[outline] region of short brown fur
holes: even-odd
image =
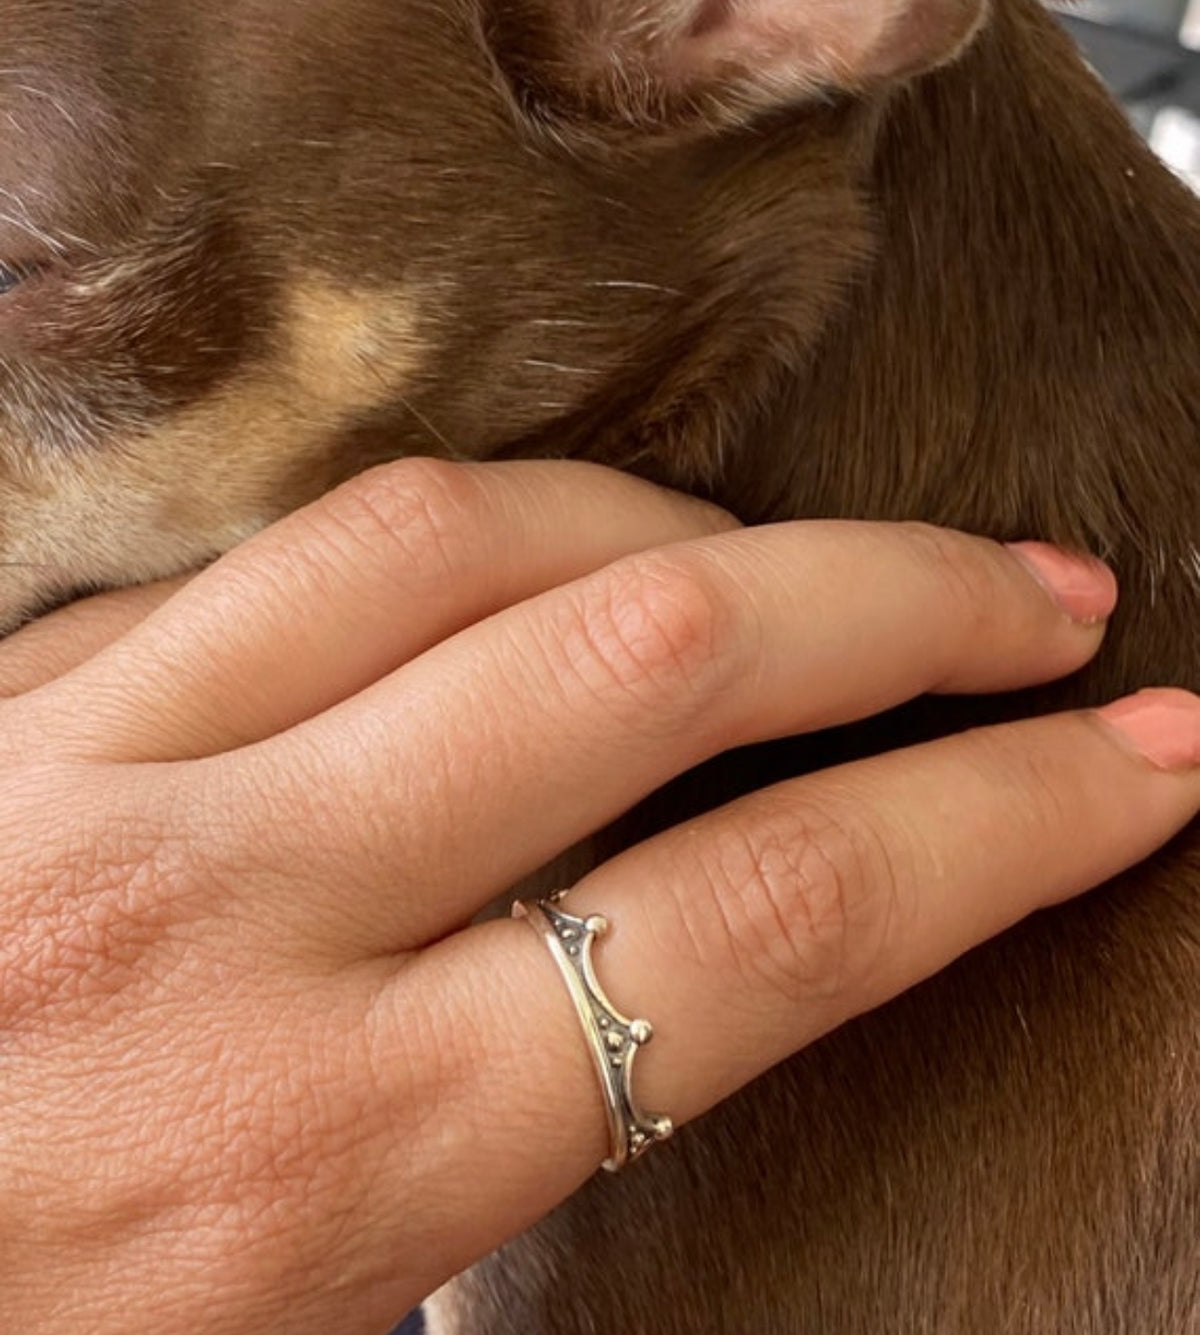
[[[75,117],[110,168],[101,200],[85,154],[67,137],[63,212],[36,222],[48,248],[11,219],[25,173],[44,171],[45,108],[22,150],[0,153],[0,256],[47,263],[44,274],[0,303],[0,536],[6,557],[44,562],[6,601],[7,619],[66,588],[183,569],[376,458],[421,451],[471,457],[566,453],[599,459],[714,496],[750,521],[819,514],[930,520],[1004,538],[1043,537],[1101,553],[1119,570],[1124,603],[1099,661],[1070,682],[1004,701],[924,702],[854,731],[726,758],[673,786],[606,837],[609,847],[772,777],[976,722],[1097,701],[1146,684],[1200,685],[1200,206],[1148,154],[1035,0],[1002,0],[962,59],[914,81],[867,80],[771,106],[741,68],[695,94],[625,104],[564,72],[539,81],[536,53],[514,62],[495,41],[497,5],[469,0],[222,0],[210,6],[124,0],[96,31],[95,9],[59,0],[0,0],[0,64],[76,69],[106,118]],[[1040,916],[897,1003],[837,1033],[759,1083],[620,1180],[600,1182],[467,1277],[442,1302],[443,1329],[470,1335],[625,1335],[1190,1332],[1200,1326],[1200,842],[1194,829],[1149,864],[1079,904]],[[300,367],[353,344],[357,322],[386,333],[379,375],[311,376],[306,396],[283,392]],[[928,66],[942,64],[972,21],[970,6],[937,5],[909,32]],[[333,301],[341,335],[314,352],[312,300]],[[130,522],[136,552],[104,537]]]

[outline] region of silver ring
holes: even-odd
[[[610,1135],[610,1154],[602,1166],[614,1173],[672,1134],[674,1125],[669,1117],[641,1112],[633,1097],[631,1085],[634,1057],[653,1038],[653,1027],[646,1019],[628,1019],[613,1006],[596,979],[591,958],[594,941],[609,930],[608,919],[598,914],[579,919],[557,907],[567,892],[561,889],[543,900],[514,902],[512,917],[525,919],[549,948],[568,987],[591,1051],[604,1099]]]

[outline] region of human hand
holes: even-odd
[[[163,1329],[210,1335],[380,1332],[446,1278],[547,1211],[592,1173],[608,1150],[602,1104],[576,1016],[547,949],[520,923],[463,924],[493,897],[686,767],[731,746],[855,719],[925,691],[999,691],[1053,678],[1085,663],[1104,632],[1067,616],[1011,554],[989,542],[916,526],[815,523],[743,531],[717,510],[578,463],[453,466],[411,460],[367,475],[254,539],[176,591],[136,590],[58,613],[0,647],[0,837],[7,857],[0,930],[0,1329],[29,1334]],[[915,982],[1031,911],[1081,891],[1144,856],[1187,822],[1200,804],[1200,708],[1182,693],[1154,693],[1113,711],[1046,718],[972,733],[792,781],[672,830],[596,869],[569,896],[571,912],[603,912],[614,925],[596,960],[605,989],[627,1012],[652,1017],[658,1035],[638,1061],[639,1101],[683,1123],[800,1046]],[[1111,576],[1076,563],[1072,607],[1086,617],[1110,610]]]

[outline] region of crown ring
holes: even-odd
[[[610,1136],[610,1154],[602,1166],[614,1173],[672,1134],[673,1124],[669,1117],[642,1112],[632,1095],[632,1069],[637,1052],[653,1038],[653,1028],[648,1020],[627,1018],[611,1004],[595,977],[592,960],[593,943],[608,931],[608,920],[598,913],[581,919],[557,907],[567,892],[560,890],[538,901],[519,901],[513,904],[512,917],[525,919],[547,945],[567,985],[591,1052],[605,1103]]]

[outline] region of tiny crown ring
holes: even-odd
[[[549,948],[568,987],[592,1055],[606,1109],[611,1150],[602,1167],[614,1173],[644,1154],[650,1147],[667,1139],[674,1130],[670,1117],[643,1112],[633,1096],[632,1075],[636,1053],[653,1039],[654,1030],[649,1020],[626,1017],[611,1003],[595,976],[592,954],[594,943],[609,931],[609,922],[603,915],[593,914],[581,919],[559,907],[567,891],[561,890],[539,901],[519,901],[513,905],[513,917],[526,919]]]

